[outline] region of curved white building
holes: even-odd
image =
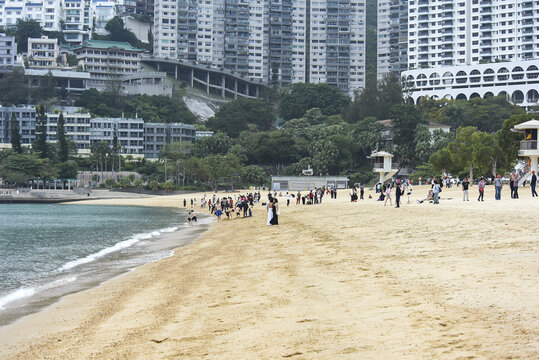
[[[413,100],[416,104],[421,97],[457,99],[468,100],[475,97],[485,98],[491,96],[505,95],[515,104],[525,107],[538,105],[539,99],[539,60],[530,60],[526,61],[506,62],[460,66],[441,67],[404,71],[402,76]]]

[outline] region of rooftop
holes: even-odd
[[[533,119],[528,121],[514,126],[514,129],[520,130],[529,129],[539,129],[539,120]]]
[[[133,47],[129,43],[125,42],[121,42],[102,40],[86,40],[80,45],[74,47],[73,50],[84,48],[110,49],[114,48],[124,50],[136,52],[143,52],[146,50]]]

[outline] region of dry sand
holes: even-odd
[[[405,202],[400,210],[371,199],[349,204],[347,192],[340,192],[337,201],[326,196],[322,205],[286,207],[282,198],[280,226],[265,227],[266,208],[256,206],[253,218],[224,221],[214,225],[193,244],[176,250],[175,256],[147,265],[94,289],[71,295],[47,309],[0,330],[0,359],[409,359],[539,359],[539,240],[538,229],[539,199],[532,199],[528,187],[521,189],[521,200],[511,200],[506,190],[501,201],[494,201],[494,188],[487,187],[485,202],[476,202],[476,186],[471,189],[472,201],[463,203],[459,189],[443,189],[441,205],[415,204],[415,199],[426,195],[427,187],[415,187],[411,205]],[[97,201],[93,203],[169,206],[179,204],[181,196]]]

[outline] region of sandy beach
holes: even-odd
[[[494,201],[494,187],[487,187],[484,202],[477,202],[477,186],[471,188],[469,202],[463,202],[459,188],[443,189],[440,206],[415,201],[426,196],[428,188],[415,186],[409,205],[405,195],[400,209],[369,199],[350,204],[347,191],[340,191],[336,201],[325,196],[321,205],[285,207],[286,200],[281,198],[280,226],[265,226],[266,209],[260,205],[255,206],[252,218],[217,222],[194,243],[176,250],[174,256],[146,265],[93,289],[70,295],[46,309],[0,329],[0,359],[462,359],[539,359],[539,198],[532,199],[528,186],[520,189],[520,200],[511,200],[506,186],[501,201]],[[179,206],[183,196],[161,196],[138,199],[94,200],[92,204]]]

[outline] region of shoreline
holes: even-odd
[[[537,285],[539,269],[536,213],[539,203],[522,188],[520,201],[508,199],[506,188],[499,203],[493,200],[494,189],[487,187],[484,203],[475,201],[473,187],[470,202],[462,202],[459,189],[443,189],[441,205],[414,203],[425,195],[427,187],[415,187],[411,205],[404,196],[402,209],[386,206],[372,199],[350,204],[347,192],[340,190],[337,201],[325,197],[322,205],[286,207],[281,197],[281,226],[265,227],[265,209],[257,204],[252,218],[223,221],[214,224],[190,245],[176,249],[173,256],[138,267],[93,289],[67,296],[47,310],[0,329],[0,358],[15,359],[52,358],[77,359],[127,358],[132,359],[165,358],[205,358],[220,359],[293,357],[300,359],[377,359],[534,358],[539,352],[539,301]],[[169,201],[145,199],[150,206],[178,204],[180,197]]]
[[[69,282],[54,289],[55,295],[45,297],[44,292],[50,291],[49,286],[56,281],[42,283],[31,286],[19,287],[4,295],[8,296],[23,290],[32,291],[32,294],[15,299],[7,303],[8,309],[3,311],[12,311],[12,314],[0,314],[2,321],[0,329],[14,324],[28,316],[44,311],[61,301],[64,297],[96,288],[108,281],[122,276],[141,266],[173,256],[175,250],[187,246],[198,239],[212,225],[206,214],[201,214],[200,218],[205,220],[199,221],[196,227],[191,226],[186,223],[169,233],[171,227],[159,229],[149,229],[145,231],[149,234],[157,231],[161,232],[155,239],[155,243],[146,245],[148,251],[155,252],[156,257],[158,252],[163,252],[163,255],[155,259],[145,261],[139,256],[123,258],[123,267],[96,277],[79,278],[80,274],[76,272],[66,276],[77,278],[73,283]],[[67,201],[57,201],[62,205],[79,205],[79,202]],[[110,204],[110,206],[147,207],[142,205],[120,205]],[[167,207],[163,206],[164,209],[179,210],[174,206]],[[130,234],[131,239],[144,233]],[[11,303],[17,304],[15,309],[9,309]],[[124,241],[119,238],[117,243],[110,246],[114,246]],[[166,244],[176,243],[171,246]],[[187,212],[183,208],[181,212]]]

